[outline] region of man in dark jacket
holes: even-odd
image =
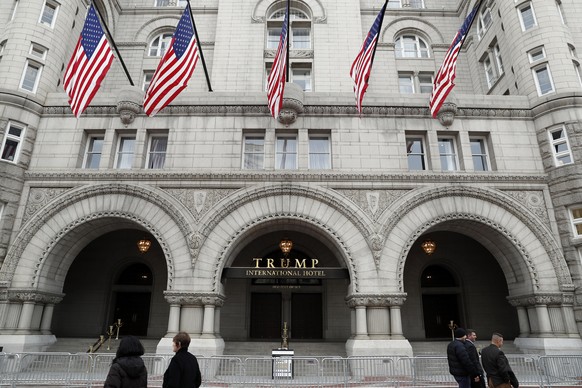
[[[485,388],[485,384],[484,375],[483,369],[479,360],[479,356],[478,352],[474,343],[477,337],[475,330],[467,328],[466,331],[466,335],[465,346],[467,350],[469,357],[471,361],[479,371],[479,381],[471,380],[471,388]]]
[[[503,344],[503,336],[497,332],[492,335],[491,345],[483,349],[481,353],[483,366],[487,375],[489,388],[518,388],[519,383],[509,364],[504,352],[500,349]]]
[[[173,350],[176,354],[172,359],[164,375],[162,388],[198,388],[201,384],[201,374],[198,362],[195,356],[187,351],[191,340],[188,334],[184,332],[179,332],[173,339]]]
[[[459,388],[471,388],[471,381],[479,381],[479,372],[475,365],[472,363],[464,343],[466,336],[466,331],[461,328],[457,328],[454,333],[455,339],[447,346],[447,357],[449,366],[449,370],[459,385]]]

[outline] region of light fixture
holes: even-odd
[[[285,238],[280,241],[279,246],[282,252],[286,255],[290,252],[293,246],[293,242],[289,239]]]
[[[142,253],[146,253],[149,249],[151,245],[151,241],[149,239],[145,238],[141,239],[137,242],[137,244],[138,250]]]
[[[423,241],[421,245],[422,248],[424,252],[428,255],[429,255],[433,254],[436,249],[436,243],[432,239],[428,239],[424,241]]]

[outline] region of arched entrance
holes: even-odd
[[[316,234],[305,233],[305,229],[289,224],[285,229],[273,226],[267,230],[253,231],[254,238],[248,239],[224,271],[223,279],[226,298],[221,314],[221,335],[227,340],[280,340],[283,326],[287,324],[289,339],[295,341],[320,341],[333,340],[344,341],[349,338],[351,329],[350,312],[345,302],[349,281],[348,271],[340,263],[321,237]],[[283,253],[279,247],[282,238],[293,242],[293,247],[288,254]]]
[[[429,265],[422,273],[420,281],[422,293],[422,304],[425,332],[426,338],[447,338],[450,334],[450,329],[447,325],[447,322],[454,326],[454,322],[460,322],[459,304],[460,294],[460,289],[458,286],[458,282],[452,272],[445,267],[440,265]]]
[[[51,330],[57,337],[88,337],[95,338],[105,333],[108,327],[121,320],[120,335],[131,335],[156,338],[161,337],[166,334],[168,306],[163,297],[163,292],[167,282],[166,267],[163,254],[159,245],[151,236],[147,236],[153,243],[146,253],[139,252],[135,243],[148,234],[136,229],[121,229],[108,232],[93,240],[77,255],[67,273],[63,288],[64,296],[62,302],[55,306]]]

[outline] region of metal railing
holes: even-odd
[[[445,356],[387,357],[292,357],[222,356],[206,357],[198,356],[204,387],[319,387],[456,387],[457,383],[449,373],[447,360]],[[113,354],[61,353],[0,353],[0,387],[32,387],[47,386],[70,387],[102,387],[114,356]],[[570,387],[582,387],[582,356],[566,356],[508,355],[509,361],[522,386],[547,388]],[[147,354],[142,357],[148,371],[148,387],[161,387],[164,373],[174,354]]]

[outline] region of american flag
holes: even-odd
[[[146,92],[144,102],[144,111],[149,116],[153,116],[171,102],[187,85],[198,61],[200,57],[191,17],[190,5],[188,3],[174,33],[170,45],[161,60]]]
[[[464,41],[482,2],[481,0],[472,10],[467,17],[455,36],[451,45],[445,56],[443,63],[439,69],[434,79],[433,86],[433,90],[430,98],[429,105],[432,116],[435,118],[448,95],[455,85],[454,80],[456,76],[456,71],[457,59]]]
[[[113,58],[113,54],[103,30],[93,5],[90,5],[83,29],[73,54],[68,64],[64,78],[64,88],[69,97],[69,103],[75,116],[79,117],[90,103],[99,88],[101,83],[111,66]]]
[[[354,90],[356,98],[356,103],[357,109],[360,114],[362,113],[362,103],[364,95],[368,86],[368,80],[370,76],[375,50],[377,43],[379,31],[380,31],[387,3],[386,1],[375,20],[356,58],[353,63],[349,74],[354,81]]]
[[[274,118],[278,117],[281,109],[286,79],[287,55],[288,25],[288,7],[287,9],[283,24],[278,47],[271,70],[268,77],[267,88],[267,95],[269,108],[271,113]]]

